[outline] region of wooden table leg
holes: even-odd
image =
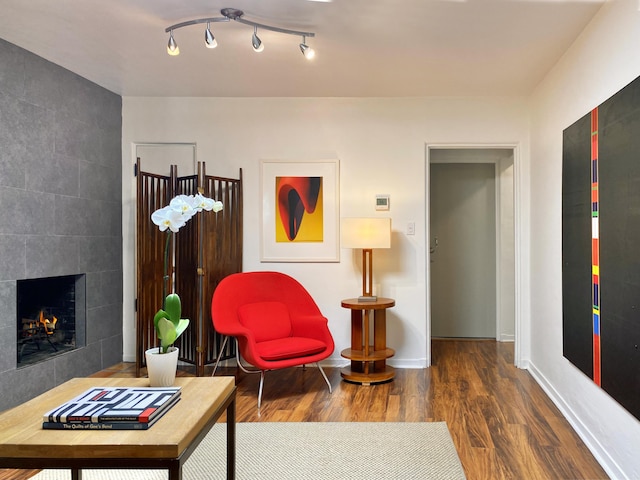
[[[367,358],[370,354],[370,310],[362,310],[362,321],[364,326],[363,343],[364,349],[363,347],[364,354]],[[366,361],[363,362],[364,372],[367,376],[370,372],[370,362]]]
[[[386,349],[386,310],[376,310],[374,313],[374,349],[378,351]],[[386,365],[385,359],[374,362],[374,372],[381,372],[385,371]]]
[[[235,396],[227,408],[227,480],[235,480],[236,464],[236,401]]]
[[[82,480],[82,470],[77,468],[73,468],[72,470],[71,468],[71,474],[72,480]]]
[[[352,350],[364,351],[363,336],[363,316],[361,311],[357,310],[351,310],[351,346]],[[351,360],[351,371],[361,373],[363,372],[363,363],[360,361],[355,361]]]
[[[169,480],[182,480],[182,466],[179,461],[175,461],[177,462],[172,463],[169,469],[168,470],[168,476]]]

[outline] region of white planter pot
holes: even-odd
[[[145,351],[145,356],[148,375],[151,387],[168,387],[174,384],[176,374],[179,350],[177,347],[169,347],[169,351],[163,354],[159,353],[160,349],[156,347]]]

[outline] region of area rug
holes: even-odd
[[[237,423],[237,461],[236,476],[238,480],[333,480],[410,479],[455,480],[466,478],[446,424],[442,422],[420,423],[360,423],[348,422],[320,423],[264,422],[264,423]],[[183,480],[213,480],[226,478],[226,424],[216,424],[200,445],[183,466]],[[166,480],[168,472],[161,470],[84,470],[82,480]],[[33,478],[39,480],[61,480],[70,478],[69,470],[44,470]]]

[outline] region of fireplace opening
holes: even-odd
[[[21,280],[17,280],[17,366],[21,367],[44,361],[84,345],[85,297],[85,275],[71,275],[73,276],[53,277]]]

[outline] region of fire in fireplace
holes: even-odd
[[[21,280],[17,281],[17,362],[19,367],[47,360],[53,356],[61,354],[76,348],[85,341],[78,342],[78,330],[84,333],[84,327],[78,329],[79,320],[84,320],[84,275],[55,277]]]

